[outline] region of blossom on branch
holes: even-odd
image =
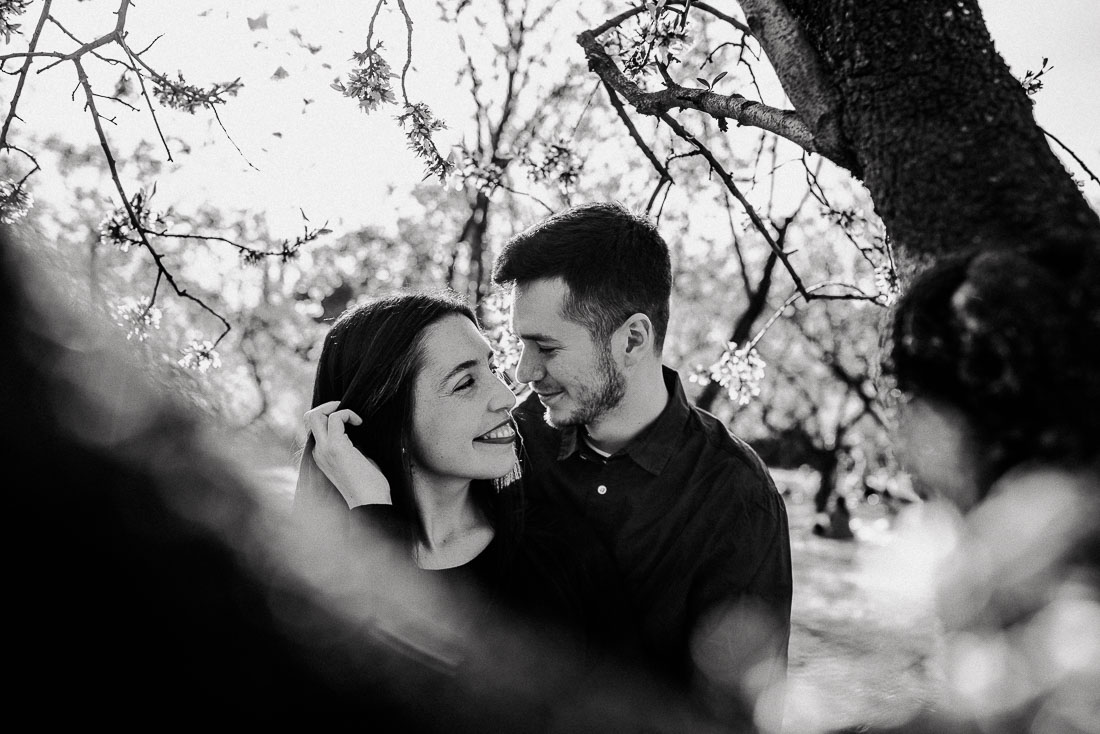
[[[133,237],[136,233],[127,207],[122,206],[107,214],[100,223],[98,229],[100,244],[116,246],[123,252],[127,252],[133,244],[140,244]],[[164,230],[168,224],[167,213],[153,212],[150,207],[152,194],[146,195],[145,190],[140,190],[131,197],[130,208],[137,219],[140,231]]]
[[[504,169],[492,160],[484,164],[480,163],[473,152],[463,146],[459,150],[459,163],[454,173],[459,180],[455,188],[460,190],[464,186],[469,186],[488,195],[490,195],[503,184]]]
[[[21,24],[11,22],[11,19],[16,16],[22,15],[30,4],[31,0],[0,0],[0,35],[4,36],[5,43],[10,43],[12,35],[20,32]]]
[[[144,342],[148,336],[149,329],[159,329],[162,316],[162,311],[153,304],[144,305],[132,299],[128,298],[114,307],[115,323],[127,330],[126,339]]]
[[[347,83],[338,80],[331,85],[333,89],[341,92],[344,96],[358,100],[361,109],[366,113],[370,113],[383,104],[395,104],[397,100],[389,80],[396,77],[388,63],[378,52],[382,46],[380,42],[376,47],[369,47],[364,51],[355,53],[353,57],[360,67],[350,72]]]
[[[164,106],[193,114],[198,108],[212,108],[218,104],[223,104],[227,101],[226,96],[235,96],[243,86],[239,78],[231,82],[214,84],[207,90],[187,83],[181,73],[177,73],[178,80],[174,81],[164,77],[153,78],[154,94],[160,103]]]
[[[445,184],[448,176],[455,168],[454,162],[441,156],[431,137],[432,133],[447,127],[443,121],[435,118],[429,107],[423,103],[406,104],[404,112],[396,117],[406,135],[409,147],[419,157],[425,160],[427,169],[426,178],[433,175],[439,178],[441,184]]]
[[[199,341],[194,339],[189,345],[182,350],[184,355],[178,362],[179,366],[204,374],[211,369],[217,369],[221,367],[221,361],[220,356],[214,348],[214,344],[208,340]]]
[[[692,383],[701,384],[716,382],[727,391],[729,397],[739,405],[745,405],[760,394],[761,384],[765,376],[766,364],[754,347],[738,348],[737,342],[727,342],[726,347],[719,359],[708,368],[697,367],[689,379]]]
[[[0,223],[11,224],[25,216],[33,204],[33,197],[27,190],[24,185],[5,180],[0,180]]]
[[[530,180],[539,183],[550,181],[556,183],[562,194],[568,197],[576,184],[583,166],[583,159],[575,153],[565,140],[561,139],[557,142],[546,145],[540,155],[532,155],[529,149],[524,152],[523,159]]]
[[[678,14],[667,9],[664,2],[646,3],[647,13],[638,17],[641,25],[628,35],[621,31],[607,41],[606,50],[618,57],[623,71],[628,77],[635,81],[656,70],[658,64],[667,67],[680,62],[678,55],[688,46],[689,37]]]
[[[884,306],[892,306],[901,295],[901,287],[898,274],[895,268],[888,264],[877,264],[874,269],[875,284],[878,291],[878,299]]]

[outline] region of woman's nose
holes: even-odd
[[[517,404],[517,398],[503,380],[498,378],[495,385],[493,386],[489,404],[489,410],[493,412],[512,409]]]

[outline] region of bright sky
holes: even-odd
[[[163,111],[159,113],[172,150],[178,153],[184,141],[199,141],[157,188],[159,206],[208,200],[228,209],[264,210],[275,234],[295,235],[301,226],[300,206],[315,224],[328,220],[335,229],[392,221],[405,196],[386,194],[391,185],[404,192],[422,176],[422,166],[408,150],[390,109],[367,115],[328,85],[352,68],[351,52],[363,49],[372,2],[338,0],[312,4],[290,0],[240,0],[228,5],[181,0],[166,0],[132,6],[128,22],[132,46],[139,49],[163,33],[146,58],[169,75],[181,69],[190,83],[202,85],[242,77],[244,91],[221,110],[222,119],[244,156],[221,134],[209,113],[199,112],[194,117]],[[1100,172],[1100,94],[1100,4],[1092,0],[1059,0],[1025,4],[1015,0],[985,0],[981,3],[996,46],[1016,76],[1039,67],[1045,55],[1052,66],[1037,97],[1036,115],[1041,125],[1068,144],[1095,171]],[[418,15],[413,44],[415,67],[408,86],[411,99],[427,101],[441,117],[459,122],[469,118],[466,97],[455,89],[456,44],[453,34],[436,22],[434,4],[413,0],[408,7]],[[41,135],[53,132],[72,143],[92,143],[95,139],[82,104],[70,101],[75,79],[68,64],[34,77],[19,107],[28,127]],[[54,14],[84,41],[110,29],[117,0],[97,0],[93,2],[55,4]],[[150,117],[101,100],[103,112],[117,114],[118,126],[108,126],[108,137],[123,152],[140,137],[158,144]],[[403,59],[404,26],[393,2],[377,21],[376,35],[386,41],[387,54],[397,71]],[[558,49],[579,59],[581,49],[571,40],[580,24],[569,9],[559,12],[567,30]],[[36,185],[38,198],[60,197],[75,181],[52,181],[40,174]],[[50,25],[39,47],[71,49],[71,44]],[[108,93],[118,74],[109,69],[97,82]],[[39,2],[24,16],[28,27],[34,23]],[[9,77],[2,88],[5,104],[13,89]],[[457,132],[442,135],[441,142],[457,142]],[[300,44],[320,46],[314,55]],[[301,44],[290,33],[299,31]]]

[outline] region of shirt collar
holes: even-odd
[[[655,421],[614,456],[627,456],[642,468],[654,475],[659,475],[673,454],[682,428],[690,413],[690,407],[677,372],[662,365],[662,373],[668,397],[664,408]],[[579,427],[569,426],[560,431],[559,461],[568,458],[578,451],[584,440]]]

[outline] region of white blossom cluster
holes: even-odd
[[[382,43],[361,52],[356,52],[353,56],[359,67],[350,72],[346,83],[338,80],[331,85],[333,89],[341,92],[344,96],[356,99],[364,112],[369,113],[377,109],[383,104],[396,104],[396,99],[390,80],[396,77],[388,63],[379,53]]]
[[[33,197],[22,184],[17,184],[11,181],[3,180],[0,184],[0,223],[10,224],[24,217],[33,205]]]
[[[708,368],[699,367],[688,377],[691,382],[701,384],[716,382],[727,391],[729,397],[739,405],[745,405],[760,394],[762,382],[765,376],[766,363],[759,355],[755,348],[738,348],[737,342],[727,342],[726,347],[719,359]]]
[[[211,369],[217,369],[221,367],[221,361],[220,356],[214,348],[214,344],[208,340],[199,341],[194,339],[189,345],[182,350],[184,356],[178,361],[179,366],[204,374]]]
[[[126,340],[146,341],[150,329],[159,329],[162,316],[162,311],[154,305],[144,305],[134,300],[128,298],[115,306],[114,313],[116,323],[126,330]]]

